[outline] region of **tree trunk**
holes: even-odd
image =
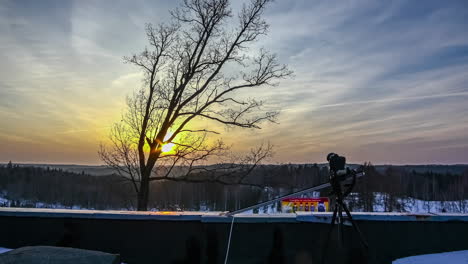
[[[150,174],[145,172],[142,176],[140,187],[137,197],[137,211],[147,211],[149,194],[149,182],[150,184],[149,178]]]

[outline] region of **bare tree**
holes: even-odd
[[[251,128],[259,129],[262,122],[274,122],[278,112],[262,110],[263,102],[252,98],[244,98],[239,95],[240,91],[252,90],[258,87],[276,85],[278,80],[289,76],[292,72],[284,65],[279,64],[276,56],[263,49],[254,52],[249,45],[268,32],[268,25],[262,18],[263,12],[271,0],[254,0],[243,6],[237,17],[233,16],[228,0],[184,0],[180,7],[171,12],[172,18],[171,23],[154,26],[149,23],[146,27],[146,33],[150,46],[140,53],[124,58],[126,62],[139,67],[144,73],[143,88],[127,99],[127,110],[120,122],[114,125],[110,134],[110,146],[101,146],[99,153],[102,160],[126,179],[130,179],[137,194],[137,210],[147,210],[150,181],[163,180],[198,182],[203,181],[217,182],[225,184],[244,184],[245,175],[238,177],[227,177],[240,168],[249,173],[259,162],[271,155],[271,145],[262,145],[235,163],[222,161],[229,149],[222,141],[209,144],[206,137],[210,134],[219,134],[216,123],[229,127]],[[219,164],[215,166],[199,166],[213,156],[217,156]],[[169,151],[165,151],[163,146],[174,145]],[[209,175],[209,177],[190,177],[195,174],[202,175]]]

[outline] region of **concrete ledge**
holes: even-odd
[[[150,212],[124,211],[77,210],[65,209],[47,209],[25,208],[0,208],[0,216],[29,217],[64,218],[106,219],[125,220],[155,220],[178,221],[194,221],[218,223],[228,223],[232,221],[231,217],[223,215],[223,212],[170,211]],[[440,222],[457,221],[468,222],[468,214],[431,214],[423,213],[419,214],[409,213],[381,213],[359,212],[352,212],[353,218],[358,221],[402,221],[406,222],[419,221]],[[301,222],[305,222],[326,223],[331,221],[332,212],[317,212],[313,213],[301,212],[296,213],[260,214],[243,214],[235,215],[235,223],[273,223],[282,222],[286,223]]]
[[[468,222],[468,214],[431,214],[423,213],[419,214],[409,213],[381,213],[359,212],[352,212],[353,218],[358,221],[385,221],[408,222],[444,222],[457,221]],[[297,213],[297,221],[304,222],[308,222],[325,223],[331,221],[332,214],[330,211],[325,213],[316,213],[312,214],[308,213]]]
[[[120,257],[117,255],[96,251],[71,248],[44,246],[31,246],[29,247],[24,247],[9,251],[0,255],[0,263],[5,264],[59,264],[64,263],[75,264],[120,264]]]

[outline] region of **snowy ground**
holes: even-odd
[[[395,205],[399,203],[399,207],[393,206],[392,212],[424,213],[468,213],[468,200],[446,201],[439,201],[421,200],[410,197],[400,198],[402,197],[395,197]],[[388,200],[388,194],[376,192],[372,194],[374,195],[373,204],[373,212],[387,212],[391,210],[385,205],[385,201]],[[363,211],[363,208],[359,207],[359,195],[356,193],[352,193],[347,197],[347,201],[353,201],[354,206],[352,207],[352,211],[357,212]]]
[[[415,256],[394,260],[393,264],[468,264],[468,249],[463,251],[457,251],[444,253]]]

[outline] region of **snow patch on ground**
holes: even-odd
[[[398,259],[392,262],[394,264],[468,264],[468,249],[463,251],[457,251],[444,253],[415,256]]]

